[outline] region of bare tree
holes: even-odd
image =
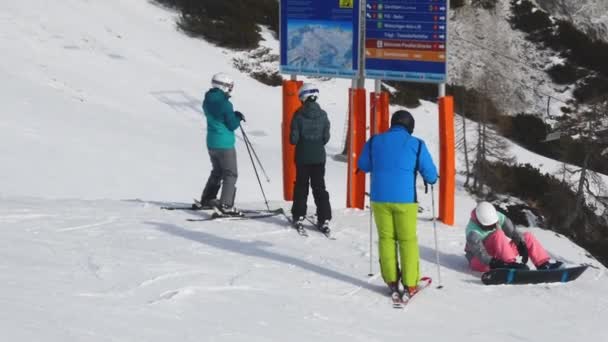
[[[462,121],[460,127],[457,127],[456,135],[457,135],[456,150],[462,152],[464,160],[466,180],[464,186],[468,189],[471,176],[471,171],[469,153],[470,152],[467,140],[468,133],[467,128],[467,114],[469,111],[470,101],[466,93],[466,87],[457,87],[455,93],[456,102],[456,107],[460,114],[460,118]],[[462,78],[465,85],[471,77],[471,65],[467,64],[464,68]]]
[[[491,121],[499,116],[498,110],[490,98],[481,98],[475,106],[478,112],[477,131],[477,140],[475,146],[471,148],[475,156],[473,164],[473,191],[479,194],[483,192],[483,186],[490,175],[493,175],[494,171],[489,164],[496,161],[508,164],[513,163],[514,159],[508,151],[508,146],[507,141],[495,132],[491,126]],[[488,74],[479,82],[485,90],[486,88],[488,94],[492,94],[492,89],[496,83],[491,80]]]
[[[567,217],[562,224],[563,229],[570,227],[581,214],[588,198],[594,202],[593,207],[603,206],[605,214],[608,209],[608,192],[601,176],[589,168],[593,158],[604,158],[608,151],[606,147],[608,140],[608,97],[604,97],[593,102],[588,111],[582,115],[565,120],[560,126],[563,133],[580,142],[583,147],[582,151],[576,151],[583,154],[581,166],[573,167],[563,166],[560,171],[564,180],[576,191],[574,208],[569,208]],[[599,147],[603,145],[603,151]]]
[[[456,135],[456,150],[462,152],[463,158],[464,158],[465,174],[466,178],[464,186],[468,188],[469,186],[471,175],[471,170],[469,156],[469,148],[467,142],[467,127],[466,123],[467,119],[464,112],[461,112],[459,118],[456,120],[461,120],[462,124],[457,128]],[[462,101],[466,103],[466,99]]]

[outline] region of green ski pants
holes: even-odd
[[[401,268],[401,280],[403,285],[407,287],[416,287],[419,280],[419,250],[416,227],[417,223],[418,203],[389,203],[373,202],[372,207],[378,232],[379,240],[379,254],[382,277],[387,284],[394,284],[398,282],[400,277],[399,270],[398,254],[400,256]]]

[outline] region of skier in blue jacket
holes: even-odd
[[[235,186],[238,175],[234,131],[240,127],[240,122],[245,120],[243,114],[234,110],[230,98],[234,83],[230,77],[222,72],[213,76],[212,81],[212,88],[206,92],[202,106],[207,122],[207,136],[206,141],[212,167],[211,173],[201,196],[201,205],[213,207],[224,215],[237,216],[243,215],[234,206],[236,190]],[[221,187],[221,195],[219,201],[215,199]]]
[[[419,268],[419,249],[416,230],[418,206],[416,195],[416,177],[419,172],[426,183],[434,184],[438,177],[436,168],[424,142],[413,136],[415,122],[411,114],[403,109],[392,114],[391,127],[387,132],[373,136],[365,145],[358,161],[358,168],[371,174],[371,204],[375,219],[379,237],[379,249],[381,273],[393,296],[399,296],[405,301],[417,292],[417,286],[420,279]],[[405,289],[402,295],[399,290],[399,280]],[[401,262],[401,272],[399,265],[399,258]]]

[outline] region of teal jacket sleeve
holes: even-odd
[[[240,121],[239,117],[237,117],[234,111],[232,103],[228,100],[227,100],[224,106],[223,114],[224,116],[224,122],[227,128],[232,131],[236,130],[240,125]]]

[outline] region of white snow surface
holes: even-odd
[[[369,211],[344,209],[346,165],[328,158],[327,182],[334,209],[333,229],[336,240],[330,240],[311,229],[309,238],[300,238],[281,216],[261,220],[193,222],[185,220],[206,214],[160,210],[160,205],[185,204],[198,197],[210,169],[204,141],[204,121],[198,107],[211,75],[219,71],[231,72],[236,80],[233,102],[247,117],[246,129],[272,181],[263,183],[272,207],[290,208],[282,199],[280,151],[281,89],[264,86],[232,68],[231,53],[175,31],[175,14],[142,0],[62,1],[25,0],[3,3],[0,13],[0,44],[2,51],[0,98],[3,107],[0,123],[0,327],[3,341],[307,341],[384,341],[400,339],[443,341],[603,341],[608,334],[604,321],[608,310],[606,269],[570,240],[546,230],[531,228],[553,256],[570,264],[589,263],[593,266],[574,283],[530,286],[484,286],[468,268],[463,254],[465,225],[475,201],[458,185],[456,196],[456,225],[451,227],[436,223],[443,289],[431,288],[421,293],[404,311],[392,309],[378,270],[375,231],[371,256],[374,276],[369,277]],[[348,80],[321,81],[321,101],[333,123],[328,153],[336,154],[342,145]],[[432,276],[438,286],[431,200],[419,186],[422,211],[418,224],[422,274]],[[245,209],[265,207],[243,143],[238,139],[239,172],[237,204]],[[416,135],[424,138],[436,158],[438,145],[436,106],[426,102],[413,112],[417,121]],[[540,158],[527,152],[525,160],[541,162]]]

